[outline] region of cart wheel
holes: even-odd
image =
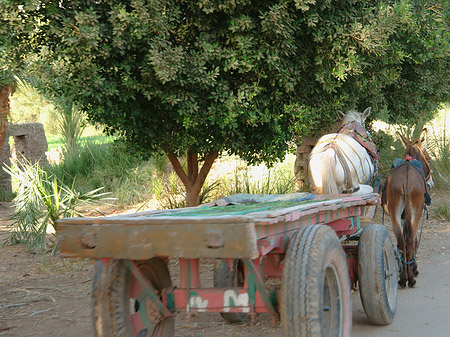
[[[105,300],[104,296],[105,283],[108,279],[109,267],[111,265],[104,266],[100,260],[97,260],[94,269],[93,283],[92,294],[92,310],[93,324],[96,332],[96,336],[107,336],[111,335],[111,325],[110,316],[108,308],[108,301]],[[102,331],[102,334],[98,333]]]
[[[382,225],[371,225],[364,228],[359,241],[358,254],[358,267],[360,296],[364,310],[370,322],[377,325],[386,325],[391,323],[395,315],[397,303],[397,289],[398,291],[396,263],[392,241],[386,228]]]
[[[315,225],[303,227],[294,234],[290,241],[284,264],[281,293],[281,324],[283,337],[314,336],[351,336],[352,319],[351,300],[351,288],[346,256],[334,231],[329,226]]]
[[[240,287],[244,286],[245,279],[243,262],[240,260],[233,260],[233,269],[231,272],[225,259],[216,259],[215,262],[213,277],[214,279],[214,287],[218,288],[233,287]],[[223,318],[227,321],[231,323],[241,323],[247,320],[249,316],[247,313],[220,313]]]
[[[96,337],[109,336],[126,337],[130,336],[174,337],[174,317],[164,318],[155,324],[152,318],[153,307],[145,292],[144,288],[134,276],[126,265],[120,259],[109,263],[107,267],[97,265],[94,277],[94,286],[93,297],[94,307],[93,312]],[[170,275],[166,263],[157,257],[143,261],[134,261],[142,274],[157,291],[171,287]]]

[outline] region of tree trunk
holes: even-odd
[[[294,166],[294,173],[295,179],[294,186],[295,190],[299,191],[303,191],[308,189],[308,182],[307,171],[308,159],[310,154],[318,139],[322,136],[329,133],[336,133],[341,126],[342,121],[337,121],[328,129],[317,133],[317,134],[308,136],[303,139],[301,144],[297,146],[296,156],[296,160]]]
[[[216,151],[209,153],[206,157],[200,171],[198,165],[198,154],[187,150],[187,172],[184,171],[178,159],[173,152],[169,151],[168,154],[169,159],[176,173],[183,183],[186,189],[186,206],[190,207],[199,205],[199,198],[201,190],[208,174],[215,160],[218,156],[218,152]]]
[[[0,156],[1,158],[3,146],[6,134],[7,124],[7,117],[9,113],[10,109],[9,100],[9,96],[12,90],[13,89],[9,86],[5,86],[7,87],[1,87],[0,90]]]

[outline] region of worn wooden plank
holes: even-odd
[[[58,241],[62,257],[85,257],[131,259],[147,259],[157,255],[190,258],[199,258],[203,257],[216,258],[244,258],[255,259],[258,255],[256,234],[253,224],[223,224],[205,223],[193,224],[148,225],[136,224],[132,225],[108,224],[104,223],[100,225],[60,224],[58,231]]]
[[[62,257],[75,256],[105,258],[147,259],[156,255],[195,258],[205,257],[214,258],[254,258],[258,257],[257,240],[264,237],[276,235],[281,231],[291,231],[310,223],[325,223],[330,220],[361,215],[361,208],[376,204],[380,201],[377,193],[359,196],[318,196],[318,201],[291,207],[261,211],[257,211],[239,215],[229,215],[201,216],[171,215],[175,210],[146,212],[109,217],[87,218],[67,218],[58,221],[58,237]]]
[[[241,215],[228,215],[206,217],[206,216],[201,217],[191,216],[177,216],[163,215],[165,216],[151,217],[134,217],[122,216],[104,217],[82,218],[65,218],[57,221],[58,227],[64,224],[97,225],[108,224],[133,225],[137,224],[144,225],[176,225],[183,224],[188,225],[210,223],[226,224],[235,223],[243,223],[251,221],[247,218],[245,218]]]
[[[365,198],[353,197],[337,199],[327,200],[311,204],[307,204],[299,206],[295,206],[278,210],[265,212],[261,212],[248,214],[245,216],[252,216],[253,221],[259,222],[260,220],[263,222],[268,218],[278,218],[292,214],[299,214],[300,217],[305,216],[319,212],[324,211],[341,209],[350,207],[355,206],[367,206],[376,204],[378,201],[378,196],[371,194],[372,198]]]

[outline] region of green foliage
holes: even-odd
[[[379,171],[381,174],[383,179],[387,179],[393,162],[397,158],[404,158],[404,150],[401,143],[398,138],[391,135],[381,130],[378,131],[371,133],[372,139],[377,146],[380,150],[379,165]]]
[[[54,165],[48,169],[67,184],[72,185],[76,179],[90,180],[90,188],[94,188],[105,187],[106,190],[111,190],[115,183],[118,183],[117,179],[121,180],[126,179],[127,174],[142,163],[142,158],[130,154],[126,145],[122,142],[117,142],[100,144],[93,142],[88,142],[81,145],[79,151],[67,154],[63,162]]]
[[[243,0],[219,2],[210,0],[112,1],[89,1],[63,2],[51,0],[22,4],[15,0],[5,0],[0,3],[0,42],[4,42],[0,58],[10,69],[25,69],[48,99],[73,101],[95,123],[106,125],[106,132],[117,134],[132,145],[129,149],[148,158],[155,154],[169,153],[173,161],[187,152],[194,154],[187,159],[210,164],[216,153],[238,155],[250,164],[265,163],[269,166],[283,158],[293,141],[298,142],[308,133],[328,128],[336,119],[335,111],[356,108],[360,110],[370,106],[388,121],[410,125],[423,123],[431,118],[439,104],[450,99],[450,3],[446,0],[426,2],[420,0],[342,1],[283,0],[278,2]],[[191,205],[207,175],[188,171],[185,177],[178,166],[177,172],[182,178]]]
[[[50,96],[64,96],[76,101],[92,120],[107,125],[107,131],[117,132],[145,153],[170,151],[181,153],[188,149],[203,155],[216,150],[238,155],[252,163],[266,162],[270,164],[283,157],[294,133],[328,126],[337,109],[373,106],[375,110],[389,111],[389,119],[404,122],[415,120],[421,113],[425,119],[449,93],[449,66],[448,1],[435,1],[431,4],[412,0],[392,1],[283,1],[279,2],[246,0],[229,2],[201,1],[114,1],[104,2],[80,1],[60,6],[58,1],[45,0],[38,7],[28,4],[18,12],[13,1],[3,1],[4,21],[22,40],[16,48],[10,43],[10,53],[32,51],[29,72],[39,80],[39,88]],[[291,104],[299,104],[301,112],[290,108]],[[8,34],[9,41],[17,42],[17,38]],[[13,17],[22,19],[21,25],[16,24]],[[300,130],[290,127],[300,122]]]
[[[4,66],[0,63],[0,89],[6,87],[10,87],[15,88],[16,84],[16,80],[11,72]],[[1,46],[0,48],[0,53],[1,51]]]
[[[429,138],[427,142],[427,148],[429,153],[433,159],[430,164],[433,171],[433,179],[435,183],[437,188],[442,188],[447,189],[450,183],[450,144],[449,139],[446,137],[445,130],[442,133],[438,134],[433,138]]]
[[[34,88],[29,84],[21,79],[17,79],[17,89],[14,94],[10,98],[11,105],[10,116],[10,121],[13,123],[38,122],[43,123],[46,134],[47,135],[51,133],[56,133],[57,127],[56,121],[57,119],[57,112],[53,104],[46,99]]]
[[[80,146],[79,142],[84,129],[84,119],[82,113],[76,109],[73,103],[65,103],[62,109],[58,115],[58,130],[63,138],[65,146],[65,151],[66,155],[75,155],[78,151]]]
[[[12,165],[12,168],[7,167],[6,171],[15,180],[19,187],[16,196],[13,200],[14,212],[12,216],[13,223],[10,225],[12,232],[9,241],[13,243],[25,243],[30,250],[38,254],[45,252],[48,247],[46,240],[47,228],[50,224],[56,232],[57,230],[57,220],[64,217],[71,217],[80,215],[76,208],[84,204],[94,203],[99,201],[104,198],[105,193],[98,193],[102,188],[83,193],[78,192],[59,181],[55,176],[47,174],[39,165],[39,163],[32,164],[28,163],[22,163],[20,167]],[[54,252],[56,248],[54,245]]]

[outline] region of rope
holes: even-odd
[[[365,174],[364,169],[363,161],[362,160],[358,153],[345,139],[341,138],[339,139],[341,140],[349,146],[353,152],[359,158],[360,166],[361,164],[361,169],[363,173],[365,179],[368,179]],[[362,182],[359,176],[358,171],[356,168],[355,164],[353,163],[345,152],[341,151],[346,158],[347,160],[352,166],[356,174],[358,179],[358,183],[360,183],[361,185]]]

